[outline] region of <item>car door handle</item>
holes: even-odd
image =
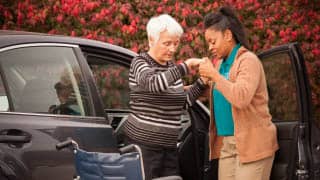
[[[0,143],[27,143],[31,141],[31,136],[27,135],[0,135]]]

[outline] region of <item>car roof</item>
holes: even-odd
[[[105,50],[114,51],[125,54],[130,55],[135,57],[136,53],[128,49],[118,46],[103,42],[94,40],[77,37],[73,37],[60,35],[54,35],[42,33],[32,32],[21,31],[5,30],[0,30],[0,48],[2,48],[10,46],[22,44],[39,43],[55,43],[70,44],[82,46],[86,46],[105,49]]]

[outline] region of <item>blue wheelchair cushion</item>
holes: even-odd
[[[142,180],[142,169],[140,161],[140,156],[138,152],[133,152],[124,154],[116,153],[109,153],[89,152],[79,149],[78,149],[75,155],[76,170],[81,180]]]

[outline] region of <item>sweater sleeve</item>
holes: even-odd
[[[187,92],[187,104],[190,108],[198,98],[203,92],[206,88],[206,86],[200,78],[198,78],[187,91],[186,94]]]
[[[257,89],[259,84],[262,67],[261,63],[257,57],[253,54],[246,54],[243,58],[237,71],[236,78],[234,82],[229,81],[220,75],[217,81],[216,80],[215,88],[220,91],[231,104],[238,108],[243,108],[249,105]]]
[[[133,61],[130,68],[130,74],[131,72],[134,76],[138,85],[145,90],[149,92],[155,93],[159,93],[164,91],[166,90],[173,84],[183,76],[188,73],[188,69],[186,64],[184,63],[179,64],[169,68],[168,69],[167,71],[160,72],[156,72],[155,69],[148,64],[145,59],[137,57]]]

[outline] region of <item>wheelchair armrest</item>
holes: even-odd
[[[119,149],[120,153],[122,154],[132,152],[139,152],[137,153],[142,154],[141,151],[140,147],[138,145],[132,144],[130,144],[126,146]]]

